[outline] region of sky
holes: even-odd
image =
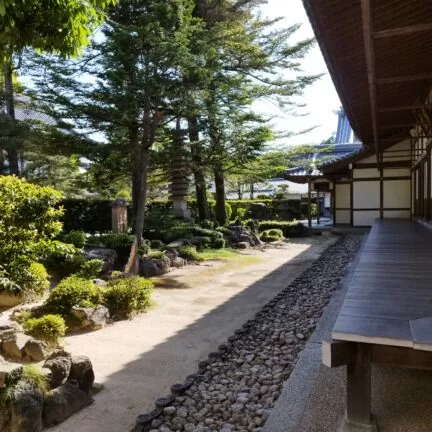
[[[341,104],[337,94],[318,45],[318,44],[310,51],[302,62],[302,68],[306,74],[316,74],[325,73],[325,76],[305,90],[304,96],[299,100],[307,106],[300,111],[309,115],[301,117],[283,113],[276,107],[269,103],[261,103],[256,109],[264,113],[278,114],[278,119],[273,121],[278,130],[298,131],[305,130],[316,125],[314,130],[306,134],[297,135],[290,138],[285,138],[278,143],[294,145],[301,144],[314,144],[328,138],[336,131],[337,123],[336,111],[340,108]],[[293,38],[303,39],[313,37],[313,32],[301,0],[268,0],[268,4],[262,7],[263,14],[269,17],[284,17],[283,25],[287,26],[301,22],[301,27]]]

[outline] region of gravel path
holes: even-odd
[[[302,350],[313,332],[326,306],[343,275],[346,267],[352,260],[360,247],[362,235],[349,234],[340,238],[338,242],[328,248],[317,261],[271,301],[251,320],[229,338],[227,344],[219,347],[218,351],[210,354],[209,359],[200,363],[198,373],[187,377],[184,384],[177,384],[172,387],[172,395],[157,400],[155,412],[138,417],[135,432],[228,432],[241,431],[260,432],[281,392],[283,383],[290,375]]]

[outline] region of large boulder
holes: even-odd
[[[14,389],[14,394],[10,404],[11,416],[11,432],[39,432],[43,430],[42,417],[44,402],[44,398],[41,389],[25,380],[19,381]]]
[[[88,394],[71,383],[67,382],[49,393],[46,397],[43,409],[43,423],[45,427],[53,426],[60,423],[73,414],[78,411],[89,405],[93,402],[93,398]]]
[[[115,269],[118,259],[118,253],[113,249],[111,249],[90,245],[84,247],[84,256],[88,259],[100,259],[104,261],[103,272],[106,273],[111,271]]]
[[[92,364],[90,360],[87,356],[73,356],[71,359],[71,367],[69,376],[67,381],[76,381],[80,390],[84,391],[86,393],[90,393],[95,377],[93,370]]]
[[[48,369],[51,371],[50,380],[50,388],[56,388],[65,383],[67,380],[70,374],[72,363],[71,356],[57,356],[46,361],[43,367]]]
[[[39,362],[45,359],[49,353],[50,350],[45,342],[40,340],[30,339],[25,344],[22,351],[29,356],[31,361]]]
[[[139,257],[139,274],[142,276],[147,277],[160,276],[165,274],[169,272],[171,262],[169,258],[165,255],[159,259],[147,257]]]
[[[69,325],[69,331],[93,331],[98,330],[104,328],[109,320],[109,309],[102,305],[99,305],[94,308],[89,308],[74,306],[71,311],[71,313],[76,319],[76,324]]]

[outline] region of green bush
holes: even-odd
[[[225,237],[229,237],[228,238],[232,236],[232,233],[230,229],[224,226],[220,226],[222,227],[218,227],[214,230],[220,233]]]
[[[166,245],[160,240],[152,240],[150,243],[151,250],[152,249],[161,249]]]
[[[31,364],[24,365],[22,379],[28,382],[33,388],[37,388],[45,395],[49,390],[49,381],[46,375],[39,369],[35,365]]]
[[[0,176],[0,261],[2,269],[10,280],[19,286],[23,292],[30,286],[33,290],[32,281],[36,283],[36,291],[44,285],[40,278],[40,269],[31,268],[33,262],[38,262],[44,253],[51,251],[53,238],[60,233],[62,226],[60,221],[63,211],[54,207],[61,198],[61,193],[49,187],[40,187],[13,176]]]
[[[15,311],[11,314],[10,319],[20,324],[23,324],[29,320],[29,319],[34,318],[34,314],[32,310],[26,309],[22,310]]]
[[[202,261],[202,259],[194,246],[182,246],[179,251],[179,256],[187,260],[194,261],[198,261],[196,262]]]
[[[131,278],[116,278],[109,281],[108,286],[104,291],[104,304],[108,307],[111,317],[118,319],[129,317],[134,313],[144,311],[150,306],[153,287],[152,282],[146,279],[137,277],[133,277]]]
[[[225,247],[226,243],[224,239],[222,238],[218,238],[213,241],[212,246],[215,249],[221,249]]]
[[[279,229],[272,229],[264,231],[260,236],[260,239],[265,242],[272,242],[281,240],[283,238],[283,234],[281,230]]]
[[[90,307],[101,303],[101,290],[92,281],[73,275],[61,281],[51,292],[46,302],[45,306],[50,312],[61,315],[65,318],[69,317],[72,307],[75,306]]]
[[[228,220],[230,220],[233,213],[232,208],[229,202],[225,202],[225,208],[227,219]],[[211,208],[213,215],[213,217],[215,217],[216,211],[216,203],[214,200],[211,204]]]
[[[64,319],[59,315],[48,314],[40,318],[32,318],[27,321],[22,325],[26,333],[35,338],[42,340],[46,342],[52,346],[58,345],[60,339],[65,335],[66,329],[66,325]]]
[[[131,235],[124,233],[112,233],[101,236],[101,241],[107,248],[116,250],[118,256],[118,260],[120,264],[125,264],[129,258],[130,250],[135,238]]]
[[[208,237],[212,239],[222,238],[223,234],[217,230],[201,228],[199,227],[194,227],[192,230],[193,235],[198,236],[204,237]]]
[[[102,271],[104,265],[104,261],[100,259],[89,259],[91,260],[86,260],[82,265],[80,269],[76,274],[76,276],[85,279],[93,279],[97,277]]]
[[[189,241],[190,243],[198,249],[200,249],[205,248],[210,246],[212,242],[213,241],[211,237],[195,236],[197,237],[192,237]]]
[[[160,251],[151,251],[148,255],[149,258],[156,259],[163,259],[165,255],[164,252]]]
[[[63,236],[62,239],[65,243],[72,244],[77,248],[82,249],[86,243],[87,239],[86,234],[84,231],[78,230],[73,230]]]
[[[63,243],[55,240],[51,245],[50,251],[47,251],[42,258],[42,261],[50,273],[58,275],[62,277],[75,273],[80,269],[86,260],[81,251],[71,244]]]
[[[207,220],[203,220],[200,224],[201,228],[213,230],[211,229],[214,229],[214,224],[213,222],[206,219]]]
[[[298,222],[269,221],[263,221],[259,223],[259,228],[261,232],[271,229],[279,229],[283,231],[283,236],[287,238],[296,237],[300,237],[308,235],[308,230],[302,223]]]

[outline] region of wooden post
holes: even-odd
[[[320,185],[316,184],[317,194],[317,225],[321,224],[320,223],[320,193],[319,186]]]
[[[117,199],[111,203],[112,211],[112,232],[117,233],[122,233],[127,232],[128,227],[127,210],[127,201],[123,199]]]
[[[309,179],[308,184],[308,225],[310,229],[312,225],[312,220],[311,197],[311,183]]]
[[[347,405],[346,422],[363,425],[372,425],[371,406],[371,351],[370,346],[363,344],[358,344],[356,359],[355,363],[347,364]]]

